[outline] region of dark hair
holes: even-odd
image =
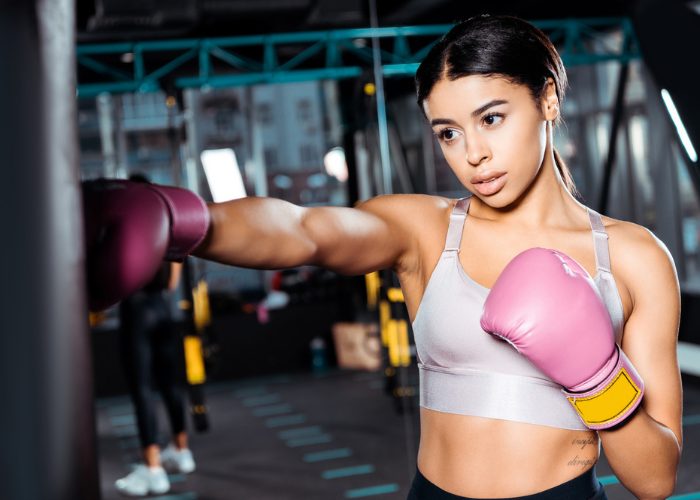
[[[445,78],[452,80],[471,75],[501,76],[512,83],[527,86],[538,107],[545,90],[547,79],[551,77],[554,81],[560,106],[560,112],[555,123],[560,123],[561,106],[568,83],[565,69],[562,61],[553,44],[543,32],[525,20],[512,16],[479,15],[458,23],[433,46],[417,70],[415,80],[418,105],[423,111],[423,101],[428,97],[436,83]],[[552,145],[556,165],[568,190],[574,195],[578,194],[569,169]]]
[[[128,179],[135,182],[148,183],[150,184],[150,180],[145,174],[141,173],[133,173],[129,175]]]

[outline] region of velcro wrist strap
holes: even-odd
[[[604,429],[609,428],[621,422],[631,415],[641,402],[644,390],[644,382],[630,361],[621,349],[617,345],[618,360],[613,370],[598,386],[591,390],[580,393],[573,393],[566,390],[562,390],[579,415],[585,425],[592,429]]]
[[[206,236],[211,221],[207,205],[197,194],[181,188],[151,184],[150,188],[157,192],[166,205],[170,216],[170,236],[165,257],[166,260],[181,262],[199,246]]]

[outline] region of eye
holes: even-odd
[[[484,122],[487,126],[491,126],[495,125],[501,121],[502,121],[504,117],[502,114],[498,113],[489,113],[482,118],[482,122]]]
[[[436,132],[436,134],[439,140],[448,144],[456,140],[458,136],[458,133],[455,129],[446,128]]]

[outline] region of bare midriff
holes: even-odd
[[[454,494],[467,497],[494,498],[523,496],[546,490],[575,478],[594,466],[599,457],[599,438],[595,431],[577,431],[496,419],[444,413],[421,408],[421,437],[417,463],[419,470],[430,481],[442,489]]]

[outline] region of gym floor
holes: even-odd
[[[211,428],[207,433],[191,433],[191,446],[197,462],[197,470],[189,475],[171,475],[172,490],[167,494],[155,497],[161,500],[275,500],[290,499],[321,500],[376,497],[391,500],[405,499],[414,473],[419,427],[417,411],[396,412],[394,401],[384,393],[383,373],[343,371],[334,369],[321,374],[291,374],[212,384],[207,387],[207,403],[209,408]],[[138,443],[132,406],[126,397],[100,399],[97,403],[100,470],[103,500],[122,498],[113,488],[114,481],[129,470],[129,466],[138,460]],[[700,499],[700,384],[684,380],[684,450],[674,499]],[[598,474],[611,500],[625,500],[635,498],[618,483],[603,455],[597,467]],[[161,434],[166,440],[167,422],[161,407]]]

